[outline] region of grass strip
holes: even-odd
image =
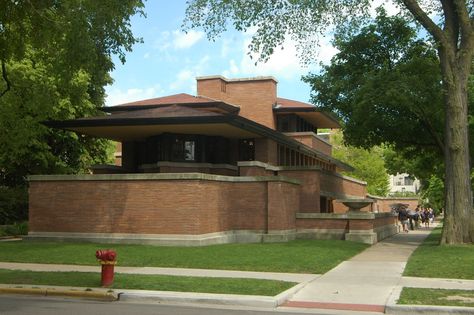
[[[251,279],[229,278],[189,277],[179,276],[115,274],[114,283],[110,288],[115,289],[155,290],[162,291],[193,292],[210,293],[233,294],[253,295],[274,296],[296,285],[297,283],[269,280]],[[5,284],[48,285],[75,287],[82,287],[93,288],[100,287],[100,273],[68,272],[44,272],[22,271],[0,269],[0,283]]]
[[[414,252],[411,256],[404,271],[404,276],[436,278],[465,279],[474,279],[474,245],[439,245],[441,237],[442,228],[438,226]]]
[[[419,288],[403,287],[398,303],[398,304],[417,305],[430,305],[451,306],[474,307],[474,290],[457,290],[439,289]]]
[[[296,240],[285,243],[230,244],[195,247],[177,247],[142,245],[75,243],[30,241],[0,242],[0,261],[9,262],[91,265],[97,265],[94,252],[98,249],[111,248],[117,250],[118,266],[155,267],[188,268],[275,272],[308,273],[324,273],[368,247],[368,245],[359,243],[335,240]]]

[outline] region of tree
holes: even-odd
[[[43,125],[42,121],[54,119],[61,120],[96,115],[104,103],[105,93],[104,86],[112,82],[109,73],[114,67],[111,57],[116,53],[124,63],[125,52],[131,50],[132,45],[141,41],[133,36],[130,27],[130,16],[142,12],[143,5],[141,0],[110,1],[80,0],[44,1],[22,1],[0,0],[0,74],[0,185],[0,224],[11,221],[25,219],[26,176],[32,174],[82,173],[91,165],[109,160],[110,146],[108,141],[87,137],[64,131],[50,129]]]
[[[347,175],[367,182],[367,190],[369,194],[380,196],[386,196],[389,191],[389,177],[386,170],[383,155],[383,148],[375,146],[369,149],[358,148],[356,147],[344,145],[343,136],[341,132],[333,132],[330,139],[333,147],[333,156],[338,159],[349,164],[356,169],[352,172],[345,173]]]
[[[443,149],[445,169],[445,187],[446,213],[442,241],[448,244],[474,242],[474,216],[472,194],[469,175],[470,174],[467,88],[474,48],[474,3],[460,0],[445,1],[413,0],[393,0],[406,10],[430,35],[434,41],[441,68],[443,91],[445,120],[444,135],[441,145]],[[209,38],[213,38],[225,30],[227,26],[227,21],[231,21],[237,30],[245,31],[251,28],[257,28],[249,48],[253,52],[258,53],[263,61],[272,54],[273,50],[284,42],[285,37],[289,36],[300,43],[300,51],[308,61],[314,53],[314,39],[330,27],[353,29],[369,14],[370,1],[366,0],[290,1],[286,0],[262,1],[189,0],[185,20],[187,27],[202,27],[207,33]]]

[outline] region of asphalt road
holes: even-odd
[[[233,309],[224,306],[220,308],[212,307],[175,305],[155,304],[144,304],[117,302],[102,302],[77,299],[68,299],[28,296],[6,295],[0,295],[0,315],[54,315],[58,314],[73,315],[114,315],[129,314],[152,315],[254,315],[287,315],[300,313],[323,314],[344,314],[339,311],[326,311],[322,313],[318,313],[314,310],[263,310]]]

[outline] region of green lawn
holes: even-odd
[[[399,298],[398,304],[419,305],[431,305],[454,306],[474,307],[474,290],[453,290],[439,289],[417,288],[412,288],[404,287]]]
[[[296,285],[296,283],[268,280],[246,279],[222,278],[186,277],[179,276],[145,275],[115,274],[114,285],[110,289],[126,289],[149,290],[170,291],[236,294],[255,295],[274,296]],[[7,284],[50,285],[60,286],[96,288],[100,286],[100,273],[66,272],[46,272],[16,271],[0,269],[0,283]]]
[[[284,243],[231,244],[196,247],[173,247],[142,245],[112,245],[81,243],[54,243],[26,241],[14,242],[0,242],[0,262],[20,262],[66,264],[97,265],[94,252],[98,249],[111,248],[117,250],[118,266],[174,267],[254,271],[305,273],[324,273],[368,247],[364,244],[345,241],[327,240],[298,240]]]
[[[404,271],[404,276],[441,278],[466,279],[474,279],[474,245],[438,245],[441,237],[441,228],[436,228],[426,240],[423,244],[419,246],[411,256]]]

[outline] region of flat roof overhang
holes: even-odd
[[[273,109],[276,114],[296,114],[310,123],[320,128],[324,128],[337,129],[341,127],[338,121],[328,113],[320,111],[318,111],[315,107],[277,107]]]
[[[148,137],[165,133],[193,134],[197,134],[213,136],[223,136],[229,138],[251,138],[259,135],[229,124],[231,117],[223,116],[200,117],[177,117],[149,118],[99,119],[101,118],[82,120],[52,121],[44,123],[50,127],[63,129],[95,137],[104,138],[117,141],[130,141],[144,139]]]
[[[250,120],[234,114],[216,114],[208,116],[173,117],[131,118],[118,118],[110,119],[110,116],[97,117],[82,119],[59,121],[52,121],[44,122],[45,126],[56,128],[63,129],[95,137],[104,138],[117,141],[125,141],[138,140],[164,133],[197,134],[215,136],[220,136],[237,139],[266,137],[297,151],[326,161],[335,164],[338,168],[350,171],[354,169],[351,166],[307,146],[279,132]]]

